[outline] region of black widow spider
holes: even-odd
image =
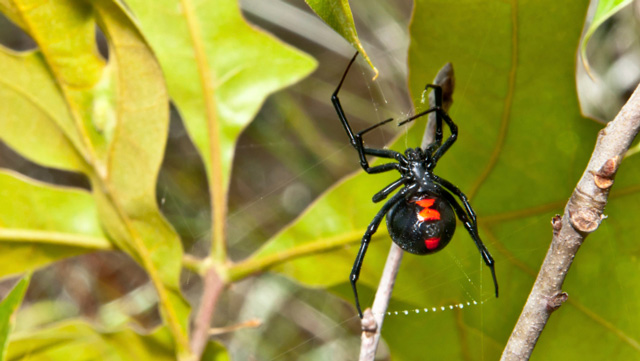
[[[435,141],[423,149],[419,147],[406,149],[404,154],[388,149],[380,149],[365,147],[362,138],[364,134],[394,119],[387,119],[354,134],[342,108],[338,94],[350,68],[359,53],[356,53],[348,65],[331,99],[340,120],[346,131],[352,146],[358,151],[361,167],[369,174],[379,173],[396,170],[401,174],[401,178],[393,182],[374,195],[372,199],[374,203],[382,201],[399,187],[404,186],[384,204],[372,220],[363,236],[360,248],[350,275],[350,280],[355,296],[355,302],[359,316],[363,317],[358,298],[356,285],[362,266],[364,257],[372,235],[376,232],[385,214],[389,233],[393,241],[405,251],[419,255],[431,254],[444,248],[452,238],[456,225],[456,215],[464,225],[477,247],[486,265],[490,268],[493,278],[496,298],[498,295],[498,286],[493,259],[478,235],[476,216],[465,194],[450,182],[432,173],[439,160],[455,141],[458,134],[458,128],[442,107],[443,97],[442,88],[437,85],[428,84],[425,89],[432,88],[435,96],[435,106],[399,122],[400,126],[435,111],[436,119]],[[367,155],[391,159],[396,161],[375,166],[369,166]],[[452,133],[443,144],[442,122],[443,118]],[[462,200],[462,206],[457,202],[452,193]]]

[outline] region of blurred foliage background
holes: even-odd
[[[304,2],[289,0],[241,0],[241,6],[246,20],[318,59],[319,67],[309,78],[269,97],[256,118],[242,134],[236,148],[229,193],[228,239],[231,259],[240,260],[256,250],[297,216],[324,191],[343,177],[360,168],[330,102],[330,97],[353,51],[347,43],[314,15]],[[350,360],[359,348],[359,323],[351,303],[321,289],[306,288],[281,275],[268,273],[235,284],[223,295],[214,319],[215,326],[226,326],[257,317],[263,322],[261,327],[219,335],[235,360]],[[149,330],[160,322],[152,287],[141,268],[127,256],[116,252],[101,252],[64,260],[39,271],[33,276],[17,326],[20,330],[79,315],[107,327],[135,318],[140,330]],[[382,1],[352,0],[351,4],[360,38],[380,73],[380,77],[372,83],[372,72],[362,62],[355,68],[341,94],[342,102],[355,129],[360,129],[386,117],[401,117],[413,111],[407,83],[408,28],[413,2],[409,0]],[[578,62],[577,87],[585,114],[604,121],[612,119],[640,79],[639,6],[637,1],[607,21],[594,35],[588,51],[591,66],[598,79],[594,83]],[[209,242],[209,211],[207,183],[203,165],[176,112],[172,110],[169,140],[160,175],[157,197],[162,211],[182,237],[186,252],[197,257],[205,255]],[[88,187],[86,179],[73,173],[40,167],[30,162],[0,142],[0,167],[14,169],[30,177],[52,183]],[[0,15],[0,43],[13,49],[24,50],[34,48],[33,40]],[[389,127],[372,134],[367,142],[380,148],[404,130]],[[183,277],[186,295],[194,298],[202,289],[197,277],[185,270]],[[4,295],[16,280],[0,282],[0,295]],[[391,359],[389,351],[382,344],[379,360]],[[105,43],[98,33],[98,42],[105,53]]]

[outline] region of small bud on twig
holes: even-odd
[[[613,184],[613,179],[617,170],[619,163],[620,156],[615,156],[615,157],[608,159],[602,167],[596,172],[591,172],[594,178],[594,182],[597,187],[604,190],[610,188]]]
[[[363,314],[363,318],[361,321],[361,328],[365,336],[369,337],[374,336],[377,330],[377,324],[375,320],[374,316],[371,310],[371,308],[367,308],[364,312]]]
[[[555,296],[548,300],[547,305],[547,307],[549,311],[554,311],[558,309],[563,303],[567,301],[568,297],[568,295],[566,292],[562,292],[555,295]]]
[[[569,211],[569,215],[570,221],[574,228],[579,231],[583,233],[591,233],[597,229],[603,217],[597,210],[593,208],[582,207],[573,212]]]
[[[558,214],[557,214],[552,218],[551,222],[553,230],[553,235],[556,237],[562,228],[562,217]]]

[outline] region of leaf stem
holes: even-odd
[[[231,265],[228,270],[228,278],[230,282],[235,282],[251,275],[265,270],[278,264],[287,262],[293,259],[319,253],[331,251],[349,244],[357,243],[364,232],[364,230],[355,230],[351,232],[342,234],[336,237],[332,237],[309,243],[293,247],[280,252],[261,257],[252,257],[244,261]]]
[[[0,231],[0,242],[27,242],[48,244],[65,245],[71,247],[78,247],[99,250],[112,250],[113,246],[110,241],[104,238],[86,235],[50,231],[46,230],[17,229],[3,228]]]
[[[198,358],[202,355],[207,343],[209,336],[210,323],[216,307],[217,301],[221,293],[225,286],[225,282],[221,278],[218,273],[216,267],[209,267],[205,275],[204,281],[203,292],[201,296],[200,303],[194,323],[195,323],[191,341],[191,352]]]
[[[600,132],[590,160],[570,199],[567,203],[562,218],[558,215],[552,220],[553,228],[553,239],[528,299],[503,353],[501,360],[505,361],[528,360],[552,312],[559,308],[568,296],[561,288],[568,271],[579,248],[588,234],[596,230],[604,217],[603,213],[615,175],[622,159],[640,129],[640,85],[615,118]]]
[[[207,57],[199,24],[196,18],[194,6],[190,0],[181,0],[182,6],[192,41],[203,93],[207,120],[209,151],[208,157],[210,162],[207,173],[212,213],[212,236],[211,255],[214,261],[221,264],[225,263],[227,259],[225,228],[226,222],[226,200],[224,179],[222,165],[222,155],[219,135],[220,129],[218,122],[214,79],[215,75],[212,70]]]

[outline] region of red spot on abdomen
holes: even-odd
[[[437,248],[439,244],[440,240],[440,237],[433,237],[435,238],[431,238],[427,239],[424,241],[427,249],[431,250]]]
[[[424,208],[418,213],[418,218],[420,221],[431,220],[440,220],[440,213],[436,210],[428,208],[434,205],[435,199],[426,198],[426,199],[419,200],[415,202],[415,203]]]

